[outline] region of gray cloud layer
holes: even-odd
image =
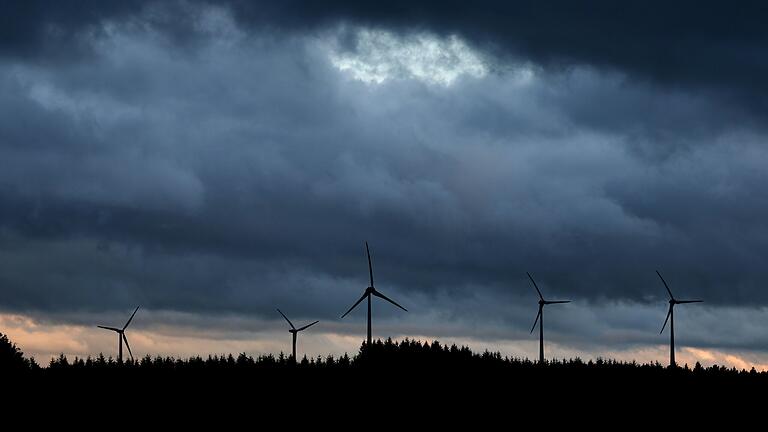
[[[210,9],[190,2],[163,6],[129,1],[118,9],[98,3],[83,5],[86,15],[29,4],[30,24],[3,41],[0,86],[0,288],[4,310],[51,312],[118,309],[138,302],[150,308],[205,313],[271,314],[277,303],[299,316],[334,318],[356,299],[367,280],[362,240],[371,241],[380,288],[414,309],[469,321],[488,315],[489,305],[529,301],[533,293],[524,272],[532,271],[548,294],[601,305],[608,300],[645,303],[663,300],[664,292],[653,271],[660,268],[679,297],[701,297],[718,306],[766,306],[768,298],[761,285],[768,272],[762,261],[768,249],[765,133],[750,104],[728,103],[723,95],[760,94],[762,59],[748,55],[760,40],[745,27],[702,42],[713,61],[734,43],[745,50],[732,63],[701,71],[704,53],[681,64],[650,51],[679,36],[671,51],[686,50],[689,35],[702,34],[716,24],[707,20],[675,29],[653,24],[632,40],[605,37],[604,26],[633,25],[625,20],[570,19],[563,10],[522,27],[527,9],[507,14],[481,7],[459,22],[460,10],[427,11],[391,3],[383,9],[331,4],[321,11],[309,7],[301,17],[274,5],[256,14],[246,3],[235,3],[232,22],[226,9]],[[328,58],[329,45],[356,51],[355,26],[340,30],[331,24],[341,20],[403,30],[426,28],[438,35],[456,31],[479,45],[492,43],[506,50],[487,77],[461,79],[448,88],[409,79],[394,79],[377,86],[358,82],[333,67]],[[185,11],[178,28],[161,31],[170,11]],[[54,44],[53,28],[61,41],[78,40],[72,53]],[[499,325],[525,328],[532,315]],[[557,17],[572,26],[563,28],[547,25]],[[756,78],[735,80],[749,66]],[[289,27],[292,32],[271,34],[268,27]],[[542,39],[536,28],[558,29]],[[397,313],[382,306],[376,310],[385,316]],[[563,61],[574,65],[567,69],[550,67]],[[654,21],[640,14],[636,26]]]
[[[277,2],[265,1],[218,0],[181,1],[133,0],[114,2],[83,0],[65,3],[43,0],[12,1],[5,8],[0,28],[0,53],[16,56],[68,57],[60,52],[87,52],[86,36],[101,35],[104,22],[129,21],[161,30],[173,40],[182,45],[199,39],[198,10],[212,5],[230,9],[240,25],[252,28],[302,33],[344,22],[393,29],[400,31],[426,30],[442,34],[457,33],[499,56],[521,56],[548,67],[559,68],[585,64],[621,72],[645,81],[711,93],[726,99],[735,99],[747,108],[764,113],[768,79],[768,62],[763,55],[768,35],[764,25],[768,12],[762,2],[741,2],[737,5],[683,1],[673,3],[656,1],[620,5],[613,1],[596,0],[575,5],[566,1],[539,2],[530,0],[461,2],[393,0],[375,3],[340,0],[319,2],[295,0]]]

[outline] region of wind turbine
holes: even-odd
[[[539,296],[538,307],[538,312],[530,333],[532,334],[538,321],[540,333],[539,336],[540,341],[539,354],[539,362],[542,366],[544,363],[544,349],[543,326],[543,306],[550,304],[556,304],[569,303],[571,300],[548,301],[543,298],[542,294],[532,276],[527,271],[526,273],[531,281]]]
[[[125,337],[125,331],[131,322],[139,308],[138,305],[126,323],[121,329],[119,328],[103,326],[97,326],[97,327],[117,332],[118,336],[119,345],[118,358],[118,363],[122,363],[122,345],[124,340],[129,352],[132,361],[133,357],[126,335]]]
[[[697,303],[703,302],[700,300],[679,300],[675,299],[665,280],[657,270],[656,272],[663,283],[669,295],[669,307],[667,315],[660,333],[661,334],[666,326],[668,320],[670,323],[670,367],[676,367],[675,358],[674,322],[674,307],[676,304]]]
[[[287,321],[291,328],[289,331],[292,335],[292,356],[294,364],[296,363],[296,353],[297,337],[297,333],[306,329],[318,323],[320,321],[315,321],[307,325],[297,329],[295,327],[292,323],[282,311],[278,308],[277,310],[283,317]]]
[[[372,342],[371,310],[371,296],[375,296],[383,299],[389,302],[407,312],[405,308],[400,305],[375,289],[374,284],[370,252],[367,241],[365,242],[368,261],[370,280],[370,285],[365,291],[358,301],[347,310],[341,317],[342,319],[367,297],[368,302],[367,325],[367,346],[370,347]]]

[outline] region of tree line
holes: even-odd
[[[375,367],[396,370],[427,370],[445,372],[461,372],[470,370],[534,374],[544,370],[549,374],[592,375],[596,373],[647,376],[675,373],[679,376],[700,377],[755,378],[768,383],[768,373],[715,365],[704,367],[697,362],[692,368],[686,365],[673,371],[658,362],[644,363],[599,358],[585,361],[579,358],[552,360],[543,365],[526,358],[503,356],[498,352],[485,351],[478,353],[465,346],[443,345],[439,341],[425,342],[412,339],[397,341],[390,339],[376,340],[369,346],[364,342],[357,353],[352,356],[346,354],[336,357],[332,355],[309,358],[305,356],[295,364],[290,356],[283,353],[252,356],[245,353],[202,356],[183,358],[168,356],[149,356],[120,363],[114,359],[103,355],[69,358],[63,354],[51,359],[46,368],[42,367],[32,358],[26,358],[21,350],[4,334],[0,333],[0,370],[54,375],[71,372],[124,370],[131,371],[232,371],[286,370],[293,369],[308,370],[350,370]]]

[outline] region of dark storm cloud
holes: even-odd
[[[200,31],[196,21],[200,8],[209,4],[205,1],[165,0],[131,0],[119,1],[75,0],[67,2],[44,0],[10,0],[3,3],[0,18],[0,55],[45,63],[71,62],[81,60],[93,54],[91,41],[108,36],[110,23],[128,23],[146,30],[160,31],[179,48],[198,42]]]
[[[731,81],[736,77],[762,77],[766,62],[759,54],[766,44],[766,31],[763,25],[767,10],[763,2],[746,2],[727,7],[720,4],[690,1],[674,2],[648,2],[624,4],[608,1],[569,2],[557,1],[481,1],[470,4],[463,2],[394,1],[371,4],[349,1],[312,2],[296,1],[257,3],[245,1],[222,2],[231,5],[243,21],[287,26],[298,28],[340,20],[356,21],[366,25],[402,28],[421,27],[442,33],[458,32],[464,36],[547,63],[575,62],[642,71],[654,79],[692,81]]]
[[[56,56],[58,50],[66,50],[65,55],[70,55],[80,47],[83,32],[95,30],[107,19],[119,19],[124,16],[133,14],[141,10],[142,6],[148,2],[141,0],[129,0],[117,2],[106,2],[95,0],[77,0],[70,2],[64,2],[40,0],[3,2],[0,18],[0,53],[7,55],[27,57],[36,57],[42,55]]]
[[[168,59],[156,37],[129,28],[84,68],[77,64],[49,70],[35,67],[8,68],[5,78],[7,119],[0,127],[4,137],[3,158],[9,162],[1,177],[4,227],[40,242],[95,238],[93,245],[136,244],[158,258],[190,253],[214,259],[208,278],[156,265],[157,290],[228,290],[225,260],[254,259],[264,267],[303,268],[321,278],[360,279],[364,274],[361,240],[372,240],[378,269],[396,289],[431,292],[444,288],[458,293],[471,284],[531,293],[523,272],[531,270],[551,289],[589,299],[664,296],[652,270],[659,266],[682,292],[693,291],[714,302],[768,301],[759,291],[748,297],[764,271],[743,255],[760,255],[765,249],[761,216],[766,210],[759,200],[751,199],[749,209],[737,205],[762,183],[760,136],[742,138],[744,150],[755,152],[748,158],[718,146],[715,137],[695,149],[649,159],[635,153],[614,126],[597,127],[582,118],[584,87],[618,101],[602,108],[606,115],[641,98],[635,89],[588,71],[569,79],[545,75],[526,88],[496,76],[443,91],[407,81],[379,89],[342,81],[319,54],[308,53],[301,38],[279,42],[252,42],[218,50],[215,40],[201,52]],[[687,106],[685,96],[656,93],[657,104],[685,106],[678,116],[693,124],[707,123],[719,110],[711,105]],[[247,302],[235,305],[233,294],[205,304],[212,309],[248,308]],[[745,292],[732,295],[722,289],[730,273],[736,273]],[[146,290],[126,269],[124,285]],[[722,183],[745,196],[710,191]],[[654,117],[633,123],[651,130],[657,122]],[[89,303],[83,298],[71,297],[62,287],[62,300]],[[130,69],[132,91],[126,91],[126,63]],[[654,146],[677,144],[679,134]],[[368,99],[395,108],[382,111]],[[715,171],[723,164],[743,171]],[[158,303],[170,308],[172,295]],[[209,56],[213,60],[203,65],[196,59]],[[19,289],[21,300],[33,290]],[[280,286],[273,277],[268,287]]]
[[[383,2],[332,1],[318,2],[298,0],[274,2],[225,0],[160,2],[149,0],[106,2],[84,0],[65,3],[36,0],[11,2],[5,6],[0,27],[0,51],[12,55],[31,55],[43,53],[52,57],[80,46],[83,33],[98,36],[105,22],[126,20],[141,16],[141,22],[171,34],[177,42],[196,37],[195,14],[190,11],[201,5],[219,5],[232,10],[242,26],[303,33],[343,22],[406,31],[425,30],[442,34],[456,33],[502,57],[516,56],[553,68],[586,65],[622,72],[638,79],[666,85],[666,89],[683,88],[707,91],[763,113],[768,89],[768,59],[763,55],[768,44],[768,31],[765,27],[768,9],[762,2],[741,2],[736,5],[694,1],[670,2],[657,1],[622,4],[611,1],[570,2],[513,1],[444,2],[399,0]]]
[[[588,65],[622,72],[635,78],[663,84],[668,88],[681,87],[720,94],[762,112],[768,107],[765,102],[768,88],[768,59],[763,54],[768,46],[768,31],[764,25],[768,14],[768,8],[763,2],[745,2],[734,5],[693,1],[669,2],[659,1],[623,3],[605,0],[574,3],[567,1],[495,1],[461,2],[396,0],[374,3],[347,1],[313,2],[293,1],[258,4],[246,1],[225,2],[233,7],[241,21],[258,25],[275,25],[298,29],[340,21],[348,21],[364,25],[405,30],[422,29],[443,34],[456,33],[503,57],[511,55],[521,57],[550,68],[561,68],[576,65]]]

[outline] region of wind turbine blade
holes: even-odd
[[[368,294],[367,295],[367,292],[363,294],[360,299],[345,312],[341,317],[342,318],[343,318],[350,312],[361,302],[365,299]]]
[[[295,330],[296,329],[292,323],[286,316],[285,313],[284,315],[278,307],[277,310],[289,324],[291,328]]]
[[[123,340],[125,343],[132,361],[133,361],[133,357],[131,349],[127,338],[123,332],[122,335]]]
[[[669,307],[668,313],[665,320],[662,328],[660,332],[660,334],[663,333],[663,329],[664,330],[667,323],[672,312],[673,305],[672,307],[671,303]]]
[[[312,323],[302,327],[298,329],[297,330],[297,331],[301,331],[306,329],[318,323],[320,321],[316,321]]]
[[[571,301],[569,300],[567,301],[545,301],[545,304],[555,304],[570,303]]]
[[[697,303],[704,302],[701,300],[678,300],[676,301],[678,304],[693,303]]]
[[[541,300],[544,300],[543,296],[536,283],[532,277],[527,271],[526,273],[533,284]]]
[[[369,267],[370,285],[370,287],[374,287],[371,258],[369,248],[367,240],[365,243]]]
[[[105,329],[113,331],[120,332],[121,330],[117,328],[104,326],[96,326],[99,328]]]
[[[372,294],[389,302],[403,310],[407,312],[407,309],[397,303],[386,296],[382,294],[377,291],[373,291]]]
[[[536,318],[534,322],[531,330],[530,333],[533,333],[534,330],[542,312],[542,308],[540,306]]]
[[[122,330],[124,330],[128,327],[135,315],[139,308],[138,305],[137,307],[129,319],[126,323]]]
[[[662,281],[665,287],[668,292],[671,299],[674,299],[674,297],[666,282],[657,269],[656,272],[659,277]]]

